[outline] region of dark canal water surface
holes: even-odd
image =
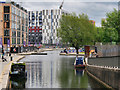
[[[47,51],[48,55],[35,55],[25,56],[27,57],[21,60],[22,62],[26,62],[27,78],[28,79],[20,78],[14,80],[10,80],[10,87],[13,88],[22,88],[20,89],[29,88],[86,88],[88,90],[93,90],[93,88],[105,88],[102,86],[90,77],[87,74],[85,70],[79,69],[75,70],[73,65],[75,58],[75,56],[60,56],[59,53],[61,51]]]

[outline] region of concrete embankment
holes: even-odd
[[[0,76],[0,90],[3,88],[7,88],[9,79],[9,72],[11,68],[11,64],[14,62],[16,62],[23,58],[24,58],[24,56],[18,55],[14,56],[13,57],[13,61],[8,61],[8,64],[5,65],[3,70],[2,71],[1,75]],[[5,62],[0,62],[3,63]]]
[[[106,87],[108,88],[115,89],[119,90],[120,89],[120,85],[119,87],[120,83],[120,77],[119,79],[120,71],[119,69],[111,68],[102,67],[102,66],[88,65],[87,67],[87,71],[89,75],[95,79]]]

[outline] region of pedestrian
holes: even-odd
[[[67,51],[65,47],[64,51],[67,55]]]
[[[8,62],[7,61],[4,57],[4,54],[2,54],[2,59],[3,63],[4,61]]]

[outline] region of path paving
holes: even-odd
[[[1,58],[0,60],[0,90],[3,88],[6,88],[8,84],[9,77],[9,73],[11,66],[12,62],[14,62],[24,57],[24,56],[13,54],[12,53],[13,61],[10,61],[10,57],[9,56],[5,56],[5,57],[7,60],[7,62],[2,62]]]

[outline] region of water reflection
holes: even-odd
[[[75,75],[82,76],[84,76],[84,71],[85,69],[76,68],[74,69],[75,71]]]
[[[42,62],[35,62],[33,63],[26,63],[27,77],[26,88],[34,88],[42,85],[41,81],[42,83]],[[35,82],[37,83],[34,83]]]
[[[67,65],[64,65],[66,63],[62,62],[61,62],[63,65],[61,68],[59,72],[58,71],[59,75],[58,74],[59,81],[61,86],[59,87],[66,88],[88,88],[89,87],[87,74],[86,73],[84,69],[74,69],[73,67],[69,67],[69,69]]]
[[[50,51],[47,56],[26,56],[22,61],[26,62],[27,77],[27,81],[23,82],[22,85],[19,82],[18,84],[13,82],[11,82],[11,85],[15,85],[19,87],[18,88],[21,86],[24,86],[21,88],[87,88],[91,89],[93,87],[97,87],[92,84],[90,84],[92,81],[93,80],[89,81],[88,76],[85,70],[83,69],[74,69],[73,62],[74,64],[75,57],[73,56],[67,57],[69,56],[59,56],[59,52],[61,51]],[[12,86],[12,88],[16,88],[13,86]],[[21,80],[19,81],[23,81],[25,80]],[[18,85],[19,83],[21,85]],[[12,81],[14,81],[13,79]]]

